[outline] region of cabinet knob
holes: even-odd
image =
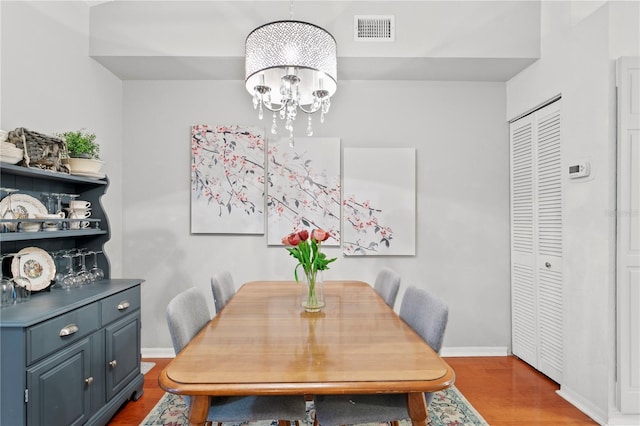
[[[75,324],[69,324],[60,330],[59,335],[61,337],[63,337],[71,335],[75,333],[79,330],[79,327]]]
[[[92,377],[87,377],[89,378],[85,379],[85,383],[90,386],[91,385],[93,384],[94,378]]]
[[[120,311],[126,310],[126,309],[130,307],[130,303],[126,300],[121,302],[117,305],[117,309]]]
[[[549,262],[545,262],[545,267],[547,268],[551,268],[551,263]]]
[[[115,360],[113,360],[108,363],[110,367],[115,368],[117,364],[117,361]]]

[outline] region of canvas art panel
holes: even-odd
[[[264,154],[265,139],[263,129],[258,127],[234,125],[210,125],[203,124],[192,126],[191,139],[191,233],[243,234],[264,234],[264,185],[265,181]]]
[[[416,197],[415,192],[416,170],[414,148],[345,148],[343,153],[344,187],[342,209],[343,235],[343,253],[347,256],[376,255],[415,255]]]
[[[269,245],[280,245],[283,236],[304,229],[323,228],[332,236],[322,244],[328,246],[339,246],[341,241],[340,228],[340,193],[341,189],[340,160],[340,138],[296,138],[292,147],[288,138],[268,140],[267,164],[268,168],[267,179],[267,233]]]

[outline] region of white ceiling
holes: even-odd
[[[327,1],[297,0],[294,4],[294,18],[319,25],[331,32],[338,42],[338,80],[445,80],[468,81],[506,81],[539,58],[540,34],[540,1],[457,1]],[[92,1],[90,55],[123,80],[242,80],[244,76],[244,38],[254,28],[267,22],[289,18],[289,2],[267,1],[141,1],[119,0],[104,2]],[[354,15],[394,15],[397,34],[394,42],[356,42],[353,37]]]

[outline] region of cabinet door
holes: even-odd
[[[139,373],[140,359],[140,341],[139,337],[140,325],[139,312],[123,319],[105,328],[106,342],[106,346],[107,372],[106,376],[107,394],[107,400],[111,399]]]
[[[66,349],[46,360],[35,365],[27,370],[28,401],[27,406],[27,424],[32,425],[45,425],[49,426],[62,425],[82,425],[90,418],[90,393],[93,380],[90,369],[91,348],[89,337]]]

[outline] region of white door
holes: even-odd
[[[556,381],[561,382],[563,349],[562,340],[562,241],[561,128],[560,101],[558,100],[510,124],[511,143],[511,273],[512,293],[512,352]]]
[[[537,123],[536,156],[536,229],[537,255],[536,259],[537,277],[538,347],[538,370],[560,383],[562,376],[563,343],[562,334],[563,325],[562,314],[562,199],[562,171],[560,145],[561,138],[560,115],[560,100],[536,112]]]
[[[640,89],[640,58],[621,58],[618,62],[618,148],[617,177],[618,181],[617,192],[617,274],[618,386],[619,411],[626,414],[640,414],[640,408]]]
[[[532,365],[537,367],[537,316],[536,309],[537,303],[535,279],[534,213],[534,155],[533,151],[534,129],[534,115],[531,114],[512,123],[510,127],[511,153],[511,287],[512,309],[512,353]]]

